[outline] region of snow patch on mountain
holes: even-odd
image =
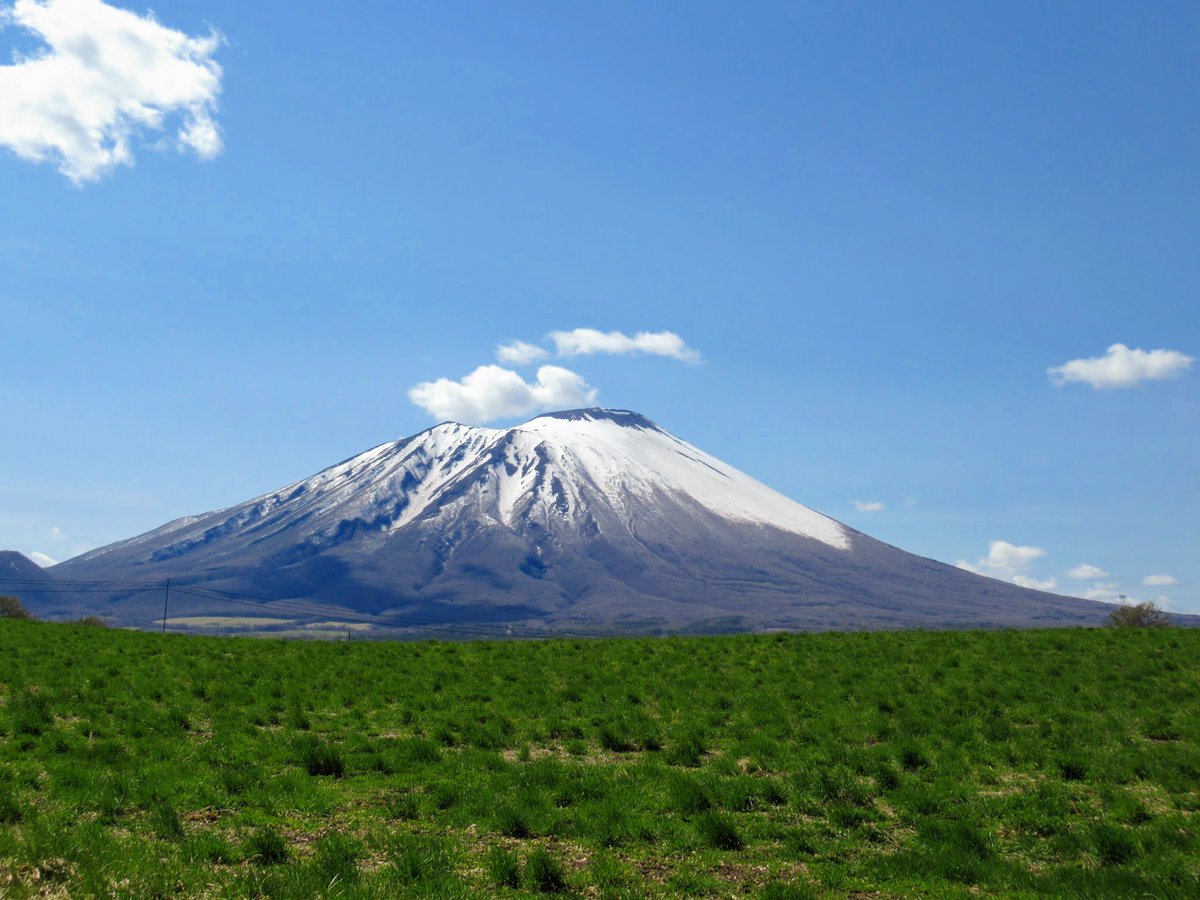
[[[593,414],[570,419],[557,415],[541,416],[515,428],[525,453],[532,453],[539,443],[553,447],[557,453],[556,464],[566,483],[592,483],[612,501],[629,495],[653,503],[655,489],[690,500],[724,518],[770,526],[843,549],[851,548],[849,531],[839,523],[788,498],[634,414],[621,415],[626,411],[598,411]]]

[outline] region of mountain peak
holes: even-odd
[[[636,428],[654,431],[663,431],[658,425],[641,414],[628,410],[593,407],[551,412],[545,413],[534,418],[531,422],[541,419],[555,419],[569,421],[609,421],[624,427]]]
[[[34,561],[20,552],[12,550],[0,550],[0,574],[25,573],[42,573],[43,569]]]

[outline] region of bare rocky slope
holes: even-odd
[[[143,535],[81,555],[48,571],[64,581],[145,583],[95,599],[114,620],[135,619],[160,605],[161,581],[281,602],[294,611],[303,602],[355,611],[382,623],[506,623],[594,632],[655,632],[859,628],[1091,625],[1103,622],[1111,608],[1105,604],[1032,591],[904,552],[790,500],[630,411],[588,409],[546,414],[509,430],[442,424],[409,438],[377,447],[301,481],[231,508],[179,519]],[[231,612],[214,598],[205,609]]]

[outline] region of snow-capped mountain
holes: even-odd
[[[84,554],[51,570],[57,579],[139,581],[164,580],[294,604],[306,601],[411,621],[537,624],[595,630],[647,631],[1095,623],[1104,619],[1108,606],[1031,591],[904,553],[791,500],[630,411],[589,409],[547,414],[508,430],[444,423],[410,438],[378,446],[297,483],[230,508],[177,520],[146,534]]]

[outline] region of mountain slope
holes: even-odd
[[[313,601],[374,614],[440,622],[508,622],[606,630],[698,630],[1062,624],[1102,622],[1108,606],[1031,591],[902,552],[790,500],[630,411],[593,409],[547,414],[508,430],[444,423],[405,440],[384,444],[294,484],[231,508],[177,520],[144,535],[70,559],[52,570],[58,578],[188,583],[279,601]]]
[[[60,586],[52,574],[24,555],[16,551],[0,551],[0,594],[18,597],[26,609],[37,617],[66,615],[80,608],[80,598]]]

